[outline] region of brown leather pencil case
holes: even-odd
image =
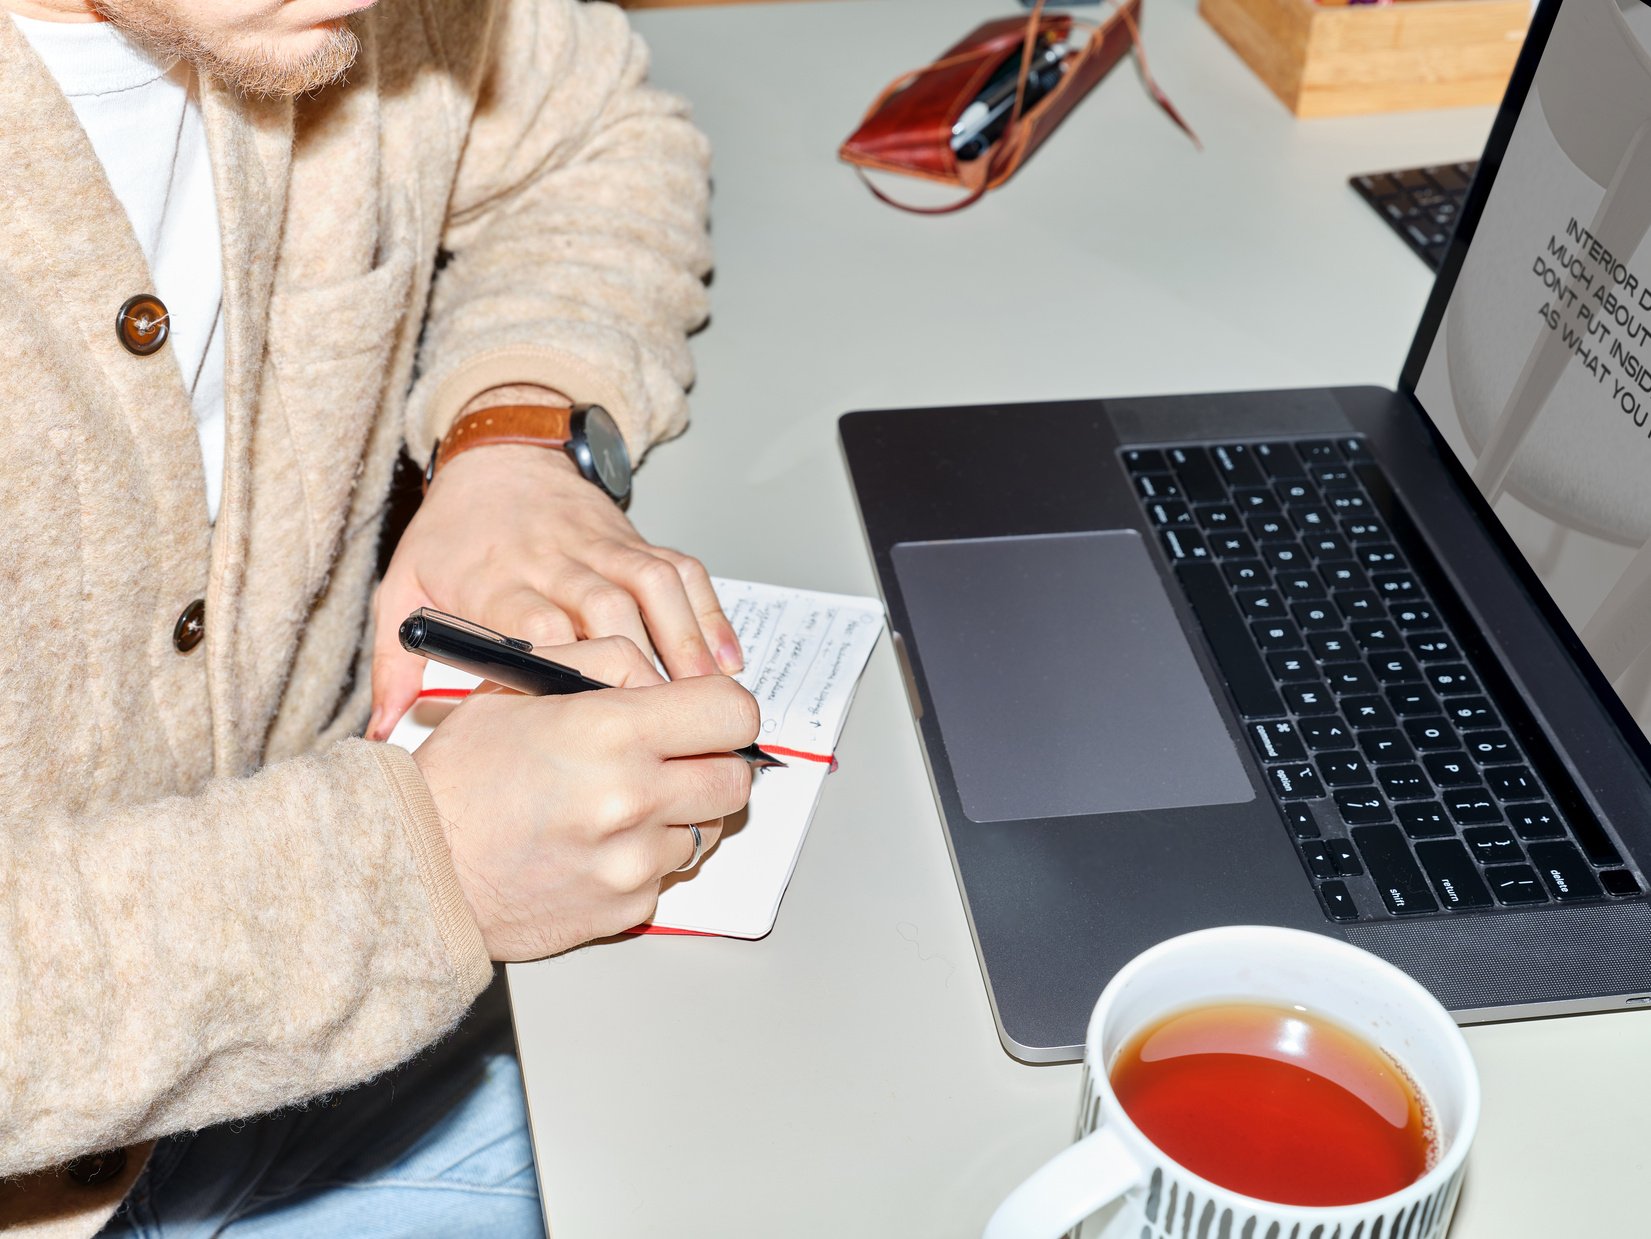
[[[841,159],[857,167],[918,177],[969,191],[964,199],[941,207],[911,208],[890,198],[867,179],[873,193],[894,205],[928,214],[957,210],[1006,182],[1137,41],[1137,19],[1141,0],[1125,0],[1079,44],[1074,37],[1074,21],[1068,13],[1045,14],[1039,5],[1029,17],[1016,16],[985,22],[927,66],[902,75],[885,89],[838,152]],[[1035,52],[1054,43],[1069,45],[1058,82],[1022,112],[1020,95],[1002,135],[975,159],[960,159],[952,144],[954,124],[1012,58],[1021,64],[1020,87],[1023,92]],[[1177,122],[1181,122],[1148,78],[1148,87]]]

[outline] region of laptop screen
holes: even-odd
[[[1536,20],[1403,379],[1641,727],[1651,734],[1651,240],[1651,5],[1645,0],[1545,0]]]

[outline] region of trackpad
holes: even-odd
[[[891,554],[916,649],[965,814],[976,823],[1249,802],[1254,791],[1142,539],[1134,530],[895,544]]]

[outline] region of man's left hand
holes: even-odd
[[[412,610],[428,605],[539,645],[563,645],[581,638],[624,636],[658,657],[673,678],[739,671],[742,661],[737,639],[718,602],[704,565],[684,553],[646,543],[614,501],[582,477],[564,454],[534,446],[492,445],[457,455],[442,468],[400,542],[375,597],[371,740],[386,737],[420,692],[425,660],[401,649],[398,627]]]

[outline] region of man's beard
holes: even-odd
[[[178,20],[179,0],[92,0],[98,13],[150,50],[166,57],[180,57],[194,64],[199,71],[251,96],[286,97],[313,91],[342,77],[357,57],[360,46],[356,33],[344,23],[332,28],[325,43],[300,57],[284,57],[266,46],[233,44],[228,39],[214,39]]]

